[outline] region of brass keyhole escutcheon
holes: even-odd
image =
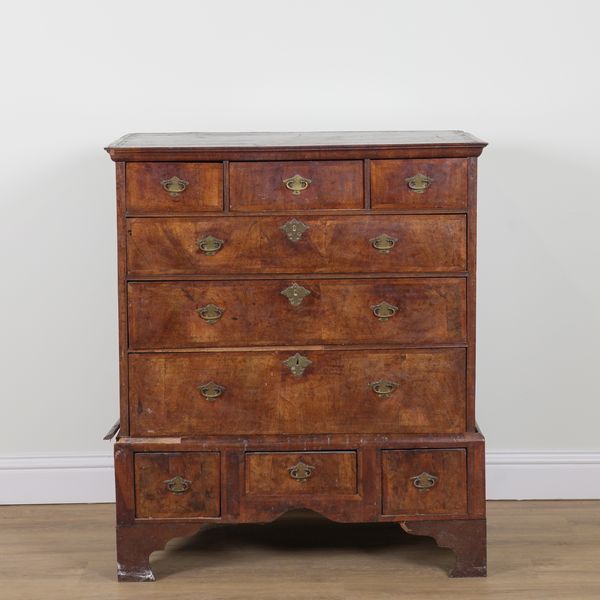
[[[211,381],[207,383],[199,386],[198,385],[198,389],[205,398],[210,401],[214,401],[223,394],[226,388],[225,387],[214,382]]]
[[[370,240],[373,247],[380,252],[384,254],[388,254],[398,240],[384,233]]]
[[[164,481],[169,491],[175,494],[180,494],[184,493],[189,490],[192,482],[178,475],[173,478]]]
[[[224,246],[224,241],[215,237],[211,235],[209,235],[202,238],[197,241],[197,246],[206,256],[211,256],[217,253]]]
[[[381,321],[386,321],[395,315],[399,308],[384,301],[376,305],[373,305],[370,307],[374,315]]]
[[[309,290],[301,286],[296,283],[292,283],[292,285],[285,289],[280,292],[283,296],[287,297],[289,301],[292,306],[296,307],[300,306],[302,302],[305,297],[311,294]]]
[[[299,241],[306,230],[309,229],[309,226],[298,220],[294,218],[279,227],[283,231],[284,231],[289,240],[294,243]]]
[[[306,357],[297,353],[291,356],[282,363],[287,366],[295,377],[301,377],[306,369],[312,362]]]
[[[433,179],[421,173],[419,173],[411,177],[406,178],[405,180],[410,191],[417,193],[424,193],[430,186],[433,180]]]
[[[387,380],[379,380],[368,384],[373,392],[377,394],[381,398],[387,398],[397,389],[398,385],[397,383]]]
[[[416,476],[410,478],[415,488],[416,488],[420,491],[426,491],[430,489],[435,486],[439,478],[437,476],[430,474],[426,472],[422,472],[422,473]]]
[[[315,470],[315,467],[307,464],[300,460],[297,464],[289,468],[288,471],[290,477],[300,482],[304,482],[310,478],[313,474]]]
[[[306,190],[312,182],[312,180],[303,177],[297,174],[292,177],[282,181],[286,188],[291,191],[293,195],[300,195],[302,191]]]
[[[205,321],[210,324],[215,324],[222,316],[224,312],[224,309],[213,304],[208,304],[208,305],[198,308],[197,312],[201,318]]]
[[[179,194],[185,191],[189,184],[190,183],[176,176],[160,181],[161,185],[165,191],[169,192],[170,196],[175,198],[179,196]]]

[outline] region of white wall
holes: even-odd
[[[341,1],[123,1],[21,1],[3,5],[1,124],[1,300],[0,453],[9,469],[17,470],[22,457],[35,456],[34,467],[54,455],[83,457],[111,452],[101,436],[117,417],[116,255],[113,165],[102,149],[105,144],[129,131],[465,129],[491,142],[480,162],[478,351],[478,418],[492,451],[536,450],[541,457],[548,451],[582,451],[596,467],[600,461],[600,296],[599,257],[600,199],[598,195],[600,117],[598,5],[595,1]]]

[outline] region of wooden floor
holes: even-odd
[[[447,579],[446,572],[453,560],[452,552],[437,548],[431,539],[408,536],[393,524],[367,525],[339,525],[310,516],[289,516],[271,525],[230,526],[211,529],[195,537],[171,542],[167,550],[153,554],[152,563],[158,580],[154,583],[117,583],[115,579],[114,509],[113,505],[0,506],[0,599],[7,600],[173,599],[315,600],[424,599],[432,600],[539,599],[600,600],[600,501],[540,502],[489,502],[489,575],[487,579]]]

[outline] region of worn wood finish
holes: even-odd
[[[251,496],[294,496],[307,494],[314,495],[327,495],[348,494],[353,495],[357,493],[357,469],[355,452],[310,452],[298,453],[284,452],[278,453],[250,452],[245,454],[245,494]],[[297,465],[301,465],[305,479],[294,479],[291,473]]]
[[[414,159],[412,160],[379,160],[371,161],[371,205],[373,209],[447,209],[464,210],[467,206],[467,159],[428,160]],[[410,189],[408,179],[419,174],[430,178],[429,187],[422,191],[414,191]]]
[[[117,267],[118,283],[118,319],[119,353],[119,417],[121,434],[125,436],[129,435],[128,386],[128,349],[127,280],[127,268],[126,259],[127,251],[126,198],[125,181],[126,163],[122,162],[115,163],[116,179],[117,211],[117,246],[118,262]]]
[[[155,577],[150,565],[150,555],[157,550],[162,550],[169,541],[177,537],[188,536],[201,530],[206,526],[198,523],[163,523],[158,527],[152,522],[139,523],[134,526],[117,526],[117,580],[123,582],[142,582],[155,581]]]
[[[218,517],[220,513],[220,457],[218,452],[166,452],[164,453],[137,453],[134,458],[136,505],[136,518],[173,518]],[[175,483],[171,484],[176,491],[169,490],[169,482],[178,477],[183,478],[185,490],[177,491]]]
[[[285,132],[231,133],[227,132],[177,133],[139,133],[127,134],[106,148],[113,160],[140,161],[148,160],[189,161],[218,160],[318,160],[380,158],[460,157],[479,156],[486,145],[483,141],[463,131],[389,131],[385,132]]]
[[[465,215],[420,215],[320,216],[301,215],[293,217],[307,227],[299,241],[291,241],[281,227],[291,220],[289,216],[185,219],[170,218],[128,219],[128,250],[127,257],[129,278],[139,278],[150,275],[264,274],[295,273],[445,273],[466,271],[466,246],[467,222]],[[212,255],[198,248],[198,241],[211,236],[223,241],[222,247]],[[396,240],[392,247],[384,252],[374,247],[374,240],[383,233]]]
[[[126,175],[127,214],[165,213],[169,214],[220,211],[223,207],[223,163],[184,163],[162,162],[148,162],[127,164]],[[172,196],[162,187],[161,182],[175,176],[187,182],[187,188],[176,196]]]
[[[467,428],[472,431],[476,426],[475,404],[476,352],[476,274],[477,252],[476,242],[477,234],[477,159],[469,158],[468,163],[468,223],[467,232],[468,264],[467,287],[467,336],[468,340],[467,359]],[[480,472],[484,473],[483,465]]]
[[[466,339],[465,306],[465,281],[458,278],[437,278],[433,279],[365,280],[302,280],[302,287],[310,292],[299,306],[293,306],[281,292],[292,286],[294,280],[220,282],[216,281],[198,282],[129,283],[129,341],[131,350],[190,348],[224,345],[239,346],[384,343],[409,344],[463,344]],[[214,324],[199,317],[197,310],[212,303],[223,309],[223,314]],[[398,308],[397,313],[386,321],[378,320],[371,307],[386,302]]]
[[[349,209],[359,209],[364,207],[363,161],[307,161],[287,162],[231,162],[229,169],[229,188],[230,210],[234,212],[296,209],[303,210],[315,208],[324,209],[344,208]],[[286,188],[284,181],[297,175],[310,181],[307,188],[296,193]]]
[[[121,432],[115,448],[119,580],[153,580],[148,556],[173,537],[192,534],[208,523],[267,523],[294,509],[309,509],[337,522],[398,522],[415,534],[432,536],[457,553],[456,577],[485,574],[485,506],[484,441],[475,424],[475,275],[476,159],[486,144],[464,132],[265,133],[261,134],[131,134],[107,148],[117,165],[121,403]],[[293,218],[309,227],[293,242],[280,227]],[[296,174],[312,181],[296,195],[284,186],[283,180]],[[188,185],[173,197],[160,182],[176,175]],[[283,362],[297,353],[307,358],[295,374]],[[421,475],[419,484],[435,482],[428,491],[418,491],[409,478]],[[372,240],[386,233],[384,240],[391,247],[374,249]]]
[[[383,514],[394,515],[468,514],[467,495],[467,458],[465,449],[421,450],[387,450],[382,452],[382,467],[383,489],[382,498]],[[432,488],[417,488],[419,482],[412,479],[424,473],[436,478]]]
[[[284,363],[296,352],[241,352],[189,354],[131,354],[130,359],[130,419],[131,435],[140,437],[155,436],[199,435],[308,434],[317,431],[328,433],[459,433],[465,429],[465,348],[431,350],[321,351],[303,351],[302,356],[311,361],[299,377]],[[212,380],[226,389],[217,399],[209,400],[203,396],[198,387]],[[387,396],[378,395],[369,385],[379,380],[388,380],[399,386]]]
[[[456,563],[449,573],[450,577],[485,577],[487,573],[487,557],[486,520],[456,520],[444,522],[436,521],[427,521],[405,522],[401,523],[402,528],[408,533],[415,535],[429,536],[434,538],[438,546],[451,549],[456,556]]]

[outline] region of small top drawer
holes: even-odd
[[[170,213],[179,214],[212,211],[223,211],[223,163],[138,162],[127,163],[126,179],[127,210],[129,214]]]
[[[463,159],[434,159],[428,160],[409,159],[405,160],[375,160],[371,162],[371,205],[373,209],[408,209],[426,210],[431,209],[465,210],[467,206],[467,161]]]
[[[238,212],[251,211],[302,210],[311,209],[362,209],[364,200],[363,161],[348,161],[235,162],[230,164],[230,210]]]

